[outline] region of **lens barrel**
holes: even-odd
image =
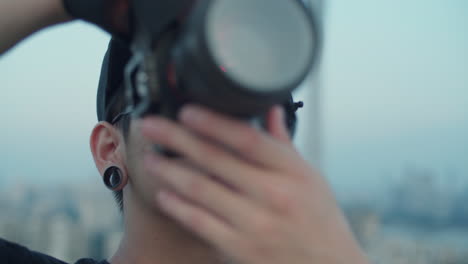
[[[228,114],[248,117],[262,114],[274,104],[280,104],[288,100],[290,94],[305,78],[316,60],[319,46],[319,35],[315,21],[306,9],[298,0],[203,0],[197,2],[187,18],[171,51],[171,64],[174,68],[178,92],[191,101],[202,104]]]

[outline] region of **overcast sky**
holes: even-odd
[[[412,166],[430,169],[447,176],[448,183],[456,178],[468,177],[468,30],[468,1],[460,0],[355,0],[336,0],[328,2],[326,17],[326,40],[321,80],[323,92],[323,163],[325,171],[335,188],[340,191],[364,186],[381,188],[388,179],[397,177],[405,167]],[[0,59],[1,118],[0,147],[0,185],[18,182],[48,183],[81,181],[85,179],[98,179],[88,146],[89,133],[96,122],[95,95],[101,61],[108,42],[108,36],[92,26],[78,22],[45,30],[33,36]]]

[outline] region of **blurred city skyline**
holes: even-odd
[[[356,237],[372,263],[451,264],[465,264],[468,256],[468,206],[466,202],[468,195],[468,184],[459,186],[461,190],[448,192],[446,187],[437,182],[437,176],[430,171],[420,170],[407,170],[402,181],[391,184],[386,194],[387,199],[377,199],[364,201],[354,200],[342,201],[341,206]],[[85,256],[97,259],[103,259],[112,255],[117,248],[123,232],[122,219],[110,191],[103,191],[103,187],[86,184],[74,184],[39,187],[33,184],[15,186],[0,193],[0,237],[18,243],[31,249],[51,255],[65,261],[72,262]]]
[[[410,167],[429,169],[451,181],[466,181],[468,177],[468,62],[468,2],[460,0],[434,1],[335,0],[327,2],[325,20],[325,46],[320,74],[322,117],[322,127],[309,129],[320,129],[322,136],[323,169],[337,191],[369,189],[369,195],[376,193],[389,182],[401,176],[404,169]],[[95,96],[101,62],[109,37],[99,29],[79,22],[43,30],[22,43],[16,48],[0,58],[0,86],[2,90],[0,146],[0,188],[19,182],[38,184],[64,183],[88,181],[98,183],[99,179],[88,147],[88,137],[96,121]],[[302,129],[298,139],[307,137],[307,130]],[[307,106],[299,113],[304,117],[307,113]]]

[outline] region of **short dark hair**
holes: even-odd
[[[119,130],[121,130],[124,137],[124,139],[126,142],[129,134],[129,130],[131,119],[129,115],[124,115],[118,122],[114,124]],[[117,191],[113,191],[114,197],[121,212],[122,210],[123,212],[123,193],[122,189]]]
[[[130,134],[131,115],[124,112],[125,106],[125,99],[122,93],[121,95],[116,97],[112,106],[109,111],[112,116],[121,116],[117,121],[110,122],[121,131],[125,142],[128,142],[129,132]],[[120,211],[123,211],[123,190],[113,191],[114,197],[119,207]]]
[[[125,141],[128,139],[130,123],[131,118],[129,114],[123,114],[125,109],[125,101],[123,81],[124,72],[124,68],[131,55],[131,53],[126,42],[118,39],[119,38],[112,38],[107,51],[104,57],[100,77],[97,94],[97,113],[98,121],[106,121],[117,127],[123,134]],[[114,191],[114,196],[120,210],[123,211],[123,192],[121,191]],[[117,116],[121,116],[118,120],[114,120]]]

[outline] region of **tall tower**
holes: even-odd
[[[321,134],[322,128],[322,113],[321,74],[321,62],[319,61],[315,66],[314,71],[310,73],[307,79],[300,88],[294,95],[296,101],[300,100],[305,102],[304,108],[298,111],[298,125],[297,136],[295,142],[299,150],[307,161],[315,167],[321,170],[322,164],[322,138]],[[324,16],[324,4],[325,0],[302,0],[317,19],[322,32],[323,32]]]

